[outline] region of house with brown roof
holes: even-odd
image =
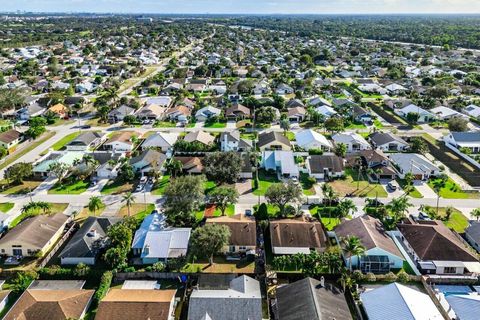
[[[103,145],[103,149],[110,150],[116,153],[129,152],[133,150],[134,146],[132,139],[134,136],[138,137],[141,135],[136,132],[132,131],[125,131],[120,133],[112,135]]]
[[[321,223],[315,220],[311,221],[307,220],[303,217],[296,219],[288,219],[272,220],[269,227],[273,254],[294,254],[299,253],[308,254],[313,250],[320,252],[323,252],[327,246],[327,237]]]
[[[128,320],[132,319],[145,320],[153,319],[164,320],[171,320],[175,319],[175,310],[174,306],[176,290],[133,289],[123,289],[112,288],[100,302],[96,315],[95,320]]]
[[[203,170],[203,166],[202,161],[203,157],[175,157],[174,159],[179,161],[183,164],[182,171],[185,174],[201,174]]]
[[[60,213],[52,215],[40,215],[29,218],[23,221],[12,229],[8,231],[4,237],[0,239],[0,249],[1,255],[12,256],[34,256],[39,252],[45,254],[57,241],[62,235],[66,224],[70,221],[70,217]]]
[[[246,118],[250,117],[250,109],[240,104],[237,103],[235,104],[225,110],[225,115],[228,119],[237,120]]]
[[[12,129],[7,131],[3,132],[0,133],[0,146],[5,148],[5,149],[9,150],[17,145],[21,142],[22,138],[21,133],[16,130]]]
[[[261,151],[270,150],[281,150],[288,151],[292,149],[292,146],[289,140],[281,132],[273,131],[268,132],[264,132],[258,135],[258,147]]]
[[[342,158],[335,155],[312,155],[307,158],[306,167],[308,172],[310,176],[317,179],[326,180],[343,177],[345,173],[345,160]]]
[[[179,121],[183,123],[189,122],[188,121],[188,119],[191,115],[191,109],[183,105],[179,105],[169,109],[165,114],[168,119],[172,121]]]
[[[393,165],[392,165],[390,160],[381,149],[377,149],[373,150],[364,150],[351,154],[347,155],[347,162],[348,166],[353,167],[357,166],[359,164],[365,168],[372,169],[368,179],[375,181],[379,181],[382,180],[387,181],[394,180],[397,175],[397,171]],[[358,163],[358,158],[362,162]]]
[[[378,273],[387,273],[392,269],[402,269],[405,259],[393,240],[387,233],[380,220],[367,215],[365,215],[349,220],[343,222],[335,228],[335,237],[340,244],[342,238],[353,236],[357,237],[365,248],[365,252],[360,256],[352,256],[348,253],[344,251],[343,256],[346,262],[347,268],[351,265],[365,273],[369,272]]]
[[[397,225],[399,233],[398,236],[403,243],[408,253],[416,264],[419,270],[424,274],[441,274],[445,275],[470,273],[479,270],[480,265],[478,261],[478,257],[471,247],[465,242],[458,235],[448,228],[440,221],[414,221],[409,219]]]
[[[155,104],[148,104],[150,105],[146,105],[138,110],[135,114],[135,115],[138,119],[145,120],[158,120],[163,118],[165,113],[167,109],[166,107]]]
[[[225,216],[211,218],[207,219],[206,223],[211,224],[226,225],[230,230],[230,238],[228,244],[221,251],[226,254],[244,253],[256,249],[256,223],[254,218],[242,214],[238,214],[231,217]]]
[[[289,108],[288,111],[288,118],[290,122],[302,122],[305,118],[307,113],[305,108],[304,107],[296,106],[298,107]]]
[[[48,111],[52,112],[59,116],[61,118],[66,118],[68,117],[69,109],[64,105],[59,103],[48,108]]]
[[[85,315],[87,310],[92,300],[95,290],[82,290],[84,281],[46,281],[42,280],[33,282],[28,289],[24,292],[5,316],[4,320],[51,320],[82,319]]]

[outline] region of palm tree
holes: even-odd
[[[183,167],[183,163],[180,161],[176,159],[172,159],[167,165],[167,169],[169,170],[172,177],[175,177],[182,171]]]
[[[397,221],[404,217],[405,213],[408,209],[408,208],[414,206],[408,201],[410,200],[406,197],[401,197],[397,198],[394,198],[388,205],[387,203],[387,207],[393,215],[396,221]]]
[[[365,247],[362,244],[359,238],[355,236],[349,236],[341,239],[342,248],[349,257],[349,268],[351,272],[352,270],[352,256],[357,256],[357,266],[357,268],[359,264],[359,260],[358,256],[362,255],[365,251]]]
[[[442,174],[441,177],[433,181],[433,188],[434,190],[437,194],[436,211],[436,215],[438,216],[439,207],[440,191],[445,187],[448,180],[448,176],[444,174]]]
[[[473,217],[475,217],[477,221],[480,219],[480,208],[477,208],[473,210],[470,215]]]
[[[350,199],[343,199],[338,205],[336,208],[337,216],[338,214],[337,218],[340,220],[343,218],[347,217],[350,212],[352,211],[356,211],[357,208],[353,201]]]
[[[130,192],[129,192],[123,196],[122,201],[123,202],[126,204],[128,212],[128,216],[130,217],[130,209],[131,205],[135,203],[136,199],[134,195]]]
[[[89,211],[93,212],[95,217],[96,214],[97,209],[98,210],[104,205],[100,197],[96,196],[92,196],[89,200],[88,207]]]

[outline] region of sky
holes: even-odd
[[[300,14],[304,13],[313,14],[324,14],[329,13],[336,14],[400,13],[480,13],[480,0],[0,0],[0,12],[21,10],[39,12],[72,12],[137,13],[228,13],[251,14]]]

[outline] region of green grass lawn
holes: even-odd
[[[479,199],[479,194],[477,193],[468,193],[463,191],[453,180],[449,178],[444,188],[440,189],[439,193],[442,198],[449,199]],[[436,180],[438,179],[432,179],[428,181],[428,185],[434,190],[434,185]]]
[[[212,181],[207,181],[205,182],[204,183],[204,192],[206,195],[210,193],[214,190],[216,189],[217,185]]]
[[[161,128],[172,127],[176,127],[176,123],[175,122],[163,121],[159,121],[155,123],[154,127]]]
[[[267,207],[267,213],[269,217],[273,218],[277,217],[277,216],[279,212],[280,211],[278,207],[272,204],[265,203],[265,204]],[[256,212],[259,207],[259,205],[254,205],[254,212]]]
[[[377,119],[375,119],[374,122],[374,126],[378,129],[382,129],[384,127],[381,121]]]
[[[0,203],[0,212],[6,213],[11,210],[14,206],[14,203],[7,202],[5,203]]]
[[[315,182],[315,179],[311,180],[310,178],[309,180],[309,175],[305,173],[301,173],[300,176],[300,183],[302,187],[303,191],[303,194],[307,196],[311,196],[316,194],[314,186]]]
[[[370,182],[361,177],[357,179],[357,172],[351,169],[346,169],[345,172],[346,178],[336,180],[330,183],[334,190],[342,197],[348,194],[352,194],[359,197],[376,197],[385,198],[388,196],[386,190],[379,184],[370,183]]]
[[[423,198],[423,195],[414,187],[410,193],[408,195],[413,198]],[[401,179],[397,179],[397,181],[401,187],[403,189],[406,185],[406,184],[405,180]]]
[[[463,233],[465,229],[469,226],[468,218],[464,215],[457,209],[453,208],[453,212],[448,220],[445,219],[446,215],[446,208],[444,207],[440,207],[438,211],[438,215],[442,220],[447,227],[454,230],[459,233]],[[436,212],[436,208],[431,207],[433,208],[431,209]]]
[[[144,203],[135,203],[131,205],[130,210],[130,215],[133,216],[139,220],[143,221],[144,218],[148,215],[154,210],[155,210],[155,205],[151,203],[145,205]],[[128,216],[128,208],[127,206],[123,206],[117,214],[117,216],[123,217]]]
[[[346,127],[345,129],[365,129],[367,128],[366,125],[362,124],[351,123],[351,124]]]
[[[101,191],[101,194],[108,194],[112,195],[119,194],[127,192],[133,192],[134,184],[133,182],[126,183],[122,181],[116,180],[115,181],[111,181],[106,185],[104,187]]]
[[[170,179],[170,175],[165,175],[158,181],[157,181],[155,185],[153,190],[150,192],[154,195],[163,195],[164,192],[166,188],[169,183]]]
[[[270,185],[274,183],[278,183],[279,181],[276,175],[277,174],[269,174],[267,173],[263,170],[259,170],[258,174],[259,178],[258,188],[253,191],[254,196],[255,195],[261,195],[259,196],[265,195],[265,193]],[[252,179],[252,187],[254,187],[254,182]]]
[[[48,131],[45,133],[39,138],[32,143],[27,147],[17,152],[14,152],[12,155],[8,156],[4,162],[0,164],[0,170],[5,168],[7,167],[15,161],[26,154],[34,149],[51,138],[57,133],[53,131]],[[23,143],[27,143],[29,142],[25,142]]]
[[[48,189],[48,194],[80,194],[86,191],[90,185],[90,181],[88,180],[81,180],[77,181],[73,181],[73,183],[60,185],[56,184],[54,187],[49,190]]]
[[[29,212],[25,212],[20,215],[14,219],[11,223],[9,227],[10,229],[13,228],[25,219],[31,216],[34,216],[43,214],[45,213],[41,210],[38,209],[34,210],[30,210]],[[51,207],[50,211],[45,214],[51,214],[62,213],[68,207],[68,203],[51,203]]]
[[[323,218],[322,216],[321,221],[322,223],[328,231],[329,231],[333,230],[336,226],[340,224],[340,220],[336,218],[329,218],[327,217]]]
[[[204,127],[205,128],[225,128],[226,126],[226,122],[205,122]]]
[[[289,131],[288,130],[285,134],[285,135],[289,141],[295,141],[295,134],[293,132]]]
[[[254,140],[256,137],[254,133],[241,133],[240,136],[242,139],[250,140]]]
[[[8,187],[6,181],[4,181],[4,180],[0,182],[0,186],[2,186],[1,193],[1,194],[10,195],[15,195],[26,194],[34,190],[40,185],[41,181],[23,181],[21,184]]]
[[[63,149],[65,146],[67,144],[72,141],[79,136],[82,132],[77,131],[69,134],[65,136],[50,147],[49,149],[53,149],[54,151],[58,151]],[[43,154],[47,154],[48,150],[46,150],[41,153]]]
[[[197,221],[199,221],[203,219],[205,211],[205,206],[202,206],[199,210],[195,212],[195,217]],[[230,217],[234,215],[235,215],[235,205],[232,204],[227,207],[225,211],[225,215]],[[213,214],[214,217],[218,217],[222,216],[221,210],[217,208],[216,208]]]

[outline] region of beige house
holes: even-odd
[[[261,151],[270,150],[277,150],[290,151],[292,148],[290,141],[280,132],[272,131],[271,132],[261,133],[258,137],[258,147]]]
[[[228,227],[231,233],[228,245],[224,247],[222,251],[226,254],[239,253],[244,253],[250,250],[256,250],[256,223],[254,218],[246,216],[242,214],[238,214],[231,217],[224,216],[207,219],[206,223],[224,225]]]
[[[1,146],[10,151],[11,149],[21,142],[21,133],[16,130],[12,129],[7,131],[0,133],[0,146]]]
[[[66,224],[70,221],[70,217],[60,213],[53,215],[39,215],[25,220],[9,231],[7,233],[0,241],[0,251],[1,255],[12,256],[34,256],[39,252],[45,253],[49,251],[57,241],[61,237]]]

